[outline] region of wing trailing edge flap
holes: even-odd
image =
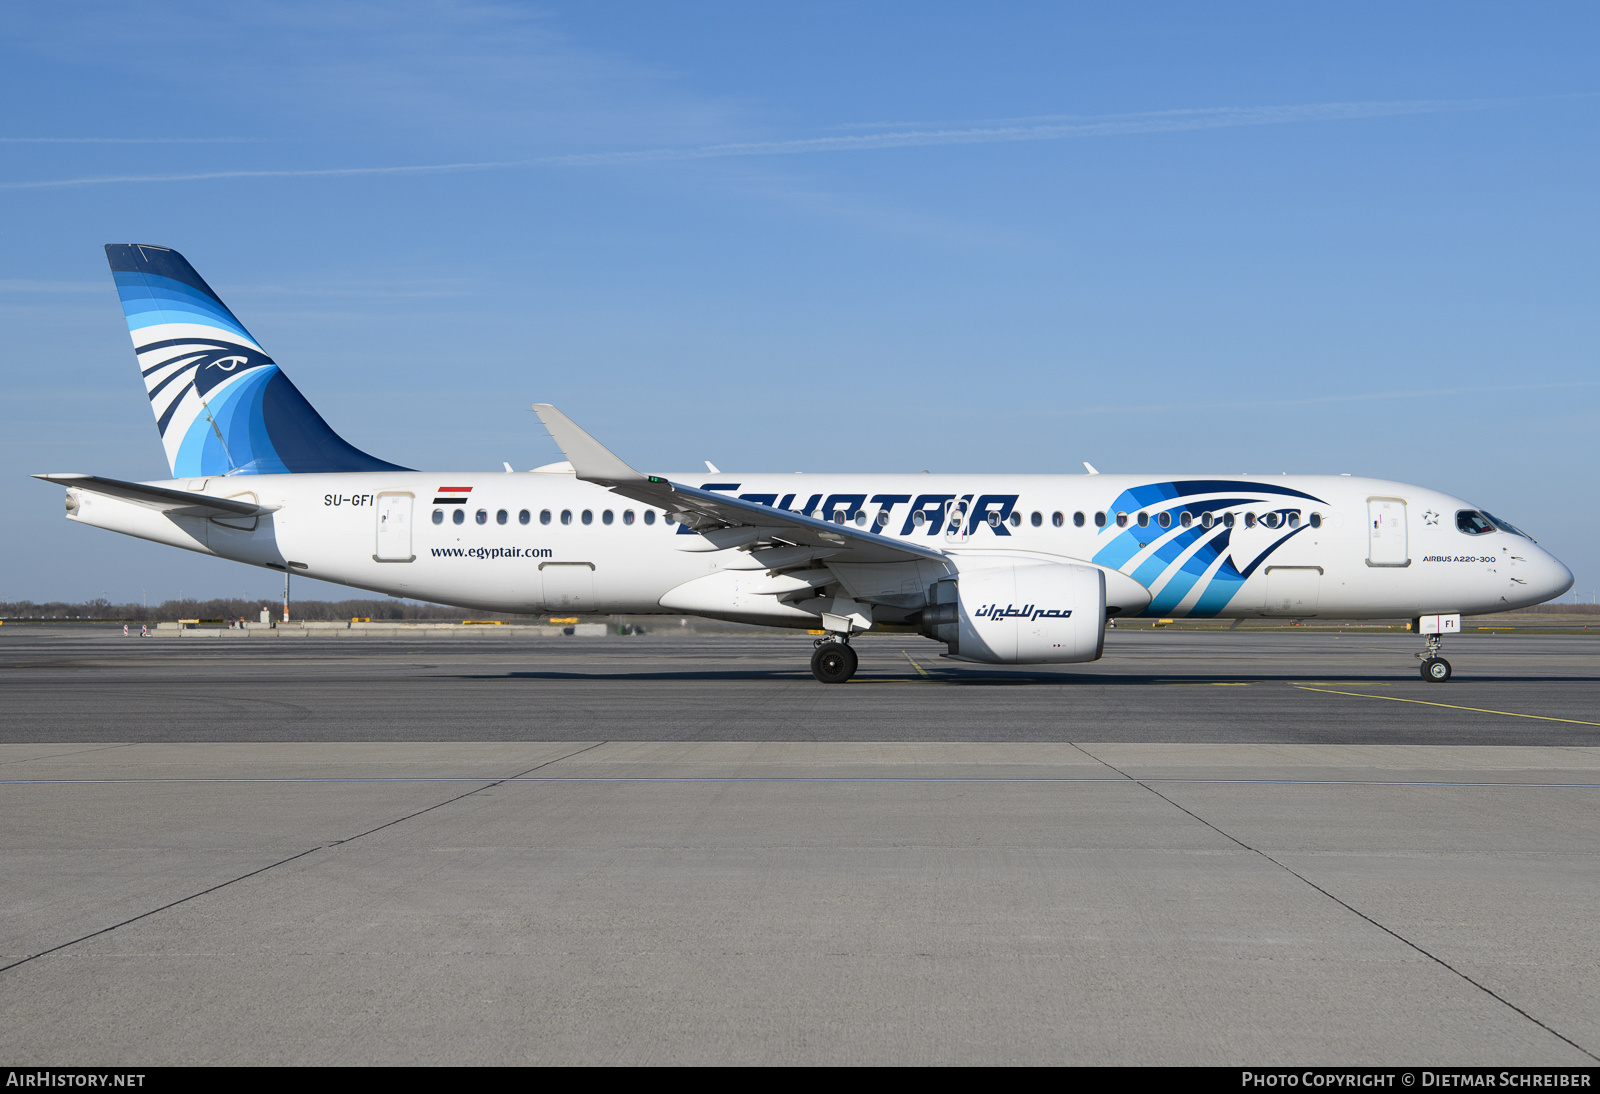
[[[275,512],[279,506],[266,506],[233,498],[222,498],[204,494],[78,473],[57,473],[53,474],[36,474],[32,477],[69,488],[115,497],[172,515],[197,516],[255,517]]]
[[[822,558],[830,569],[841,563],[872,565],[929,562],[944,567],[944,553],[847,525],[839,524],[640,473],[621,460],[552,405],[535,403],[532,407],[574,468],[577,479],[606,486],[620,495],[667,511],[678,521],[700,535],[686,550],[717,551],[741,548],[763,563],[758,568],[781,570]]]

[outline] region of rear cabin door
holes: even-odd
[[[1369,552],[1368,565],[1376,567],[1385,566],[1404,567],[1410,564],[1408,551],[1406,505],[1405,500],[1389,498],[1370,498],[1369,503]]]
[[[409,493],[378,494],[376,510],[377,529],[375,559],[379,561],[408,562],[415,560],[412,545],[412,516],[414,497]]]

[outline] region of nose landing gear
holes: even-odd
[[[1441,644],[1441,634],[1429,634],[1425,636],[1428,652],[1416,654],[1421,660],[1420,670],[1423,679],[1435,682],[1444,682],[1450,679],[1452,670],[1449,662],[1438,655]]]
[[[811,668],[815,678],[822,683],[843,683],[849,680],[858,667],[858,657],[845,638],[830,637],[815,641],[815,649],[811,659]]]
[[[1457,613],[1421,616],[1413,620],[1409,628],[1423,635],[1426,643],[1426,652],[1415,654],[1421,661],[1420,671],[1423,679],[1433,682],[1444,682],[1450,679],[1452,672],[1450,664],[1439,655],[1443,634],[1461,634],[1461,616]]]

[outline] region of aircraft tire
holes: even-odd
[[[1445,682],[1451,678],[1452,670],[1449,662],[1442,658],[1429,658],[1424,660],[1421,666],[1421,674],[1424,679],[1433,682]]]
[[[811,659],[811,666],[814,677],[820,682],[832,684],[844,683],[850,679],[858,665],[858,657],[848,644],[840,642],[825,642],[815,650]]]

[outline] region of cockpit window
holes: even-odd
[[[1532,541],[1532,537],[1514,526],[1494,516],[1486,511],[1483,511],[1481,515],[1491,521],[1495,527],[1501,530]]]
[[[1456,513],[1456,522],[1458,530],[1468,535],[1482,535],[1494,531],[1494,524],[1478,511],[1464,510]]]

